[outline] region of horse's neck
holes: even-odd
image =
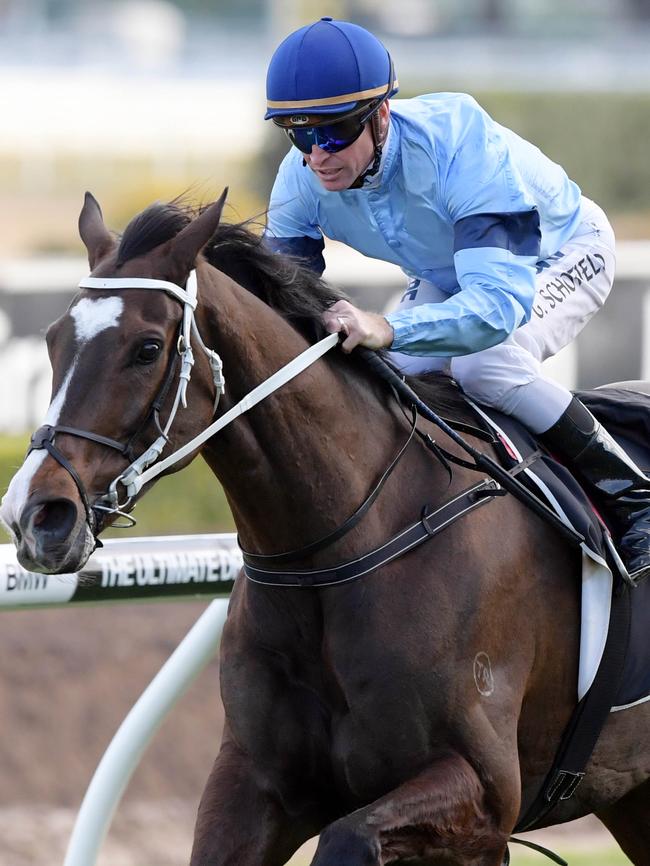
[[[326,359],[319,361],[223,431],[203,450],[204,457],[223,485],[245,547],[266,553],[295,547],[330,531],[356,509],[394,452],[397,438],[404,435],[389,418],[369,386],[343,364]],[[217,349],[223,359],[228,406],[234,403],[307,347],[307,342],[276,312],[245,290],[220,275],[208,296],[201,300],[201,324],[204,340]],[[372,431],[372,442],[365,440],[363,431]]]

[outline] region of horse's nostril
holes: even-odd
[[[47,538],[52,541],[64,540],[69,535],[75,524],[77,517],[77,508],[72,501],[65,499],[55,499],[35,504],[30,508],[21,521],[23,525],[31,525],[32,531],[35,535]]]
[[[44,505],[39,508],[33,513],[32,518],[32,525],[36,527],[44,526],[45,523],[48,518],[48,507]]]

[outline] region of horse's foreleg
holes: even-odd
[[[318,827],[312,825],[299,814],[288,816],[283,808],[279,797],[273,793],[273,787],[240,751],[231,743],[226,743],[222,747],[211,772],[201,799],[196,822],[191,860],[191,866],[280,866],[286,862],[303,841],[318,832]]]
[[[650,866],[650,781],[646,781],[614,804],[597,813],[598,818],[606,825],[632,863],[636,866]]]
[[[504,830],[503,823],[515,818],[517,804],[509,803],[507,810],[494,804],[490,806],[485,788],[472,766],[460,755],[454,754],[441,758],[424,772],[373,803],[330,825],[323,831],[312,866],[378,866],[403,859],[416,858],[426,861],[452,863],[462,866],[500,866],[503,860],[510,828]],[[508,816],[495,814],[499,811],[508,811]]]

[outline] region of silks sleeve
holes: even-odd
[[[500,343],[530,317],[535,291],[536,264],[539,257],[541,235],[539,215],[520,178],[504,131],[490,121],[478,107],[470,107],[442,180],[441,195],[454,229],[454,261],[459,291],[438,304],[425,304],[389,314],[388,319],[395,332],[392,348],[407,354],[449,357],[477,352]]]
[[[304,169],[291,150],[282,162],[271,193],[264,239],[267,246],[274,251],[294,256],[302,259],[304,264],[321,276],[325,268],[325,262],[323,257],[324,239],[316,220],[316,210],[308,190],[302,188],[298,172]]]

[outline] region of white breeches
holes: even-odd
[[[535,433],[544,432],[557,421],[569,404],[572,396],[567,389],[543,374],[540,364],[572,341],[605,301],[612,287],[615,269],[615,241],[613,231],[602,209],[588,199],[583,199],[583,221],[574,235],[557,253],[538,265],[537,286],[530,320],[515,331],[502,343],[477,353],[451,358],[411,356],[394,351],[391,358],[405,373],[415,374],[436,370],[446,372],[454,378],[470,398],[516,417]],[[433,284],[414,280],[398,305],[398,309],[445,300],[448,296]]]

